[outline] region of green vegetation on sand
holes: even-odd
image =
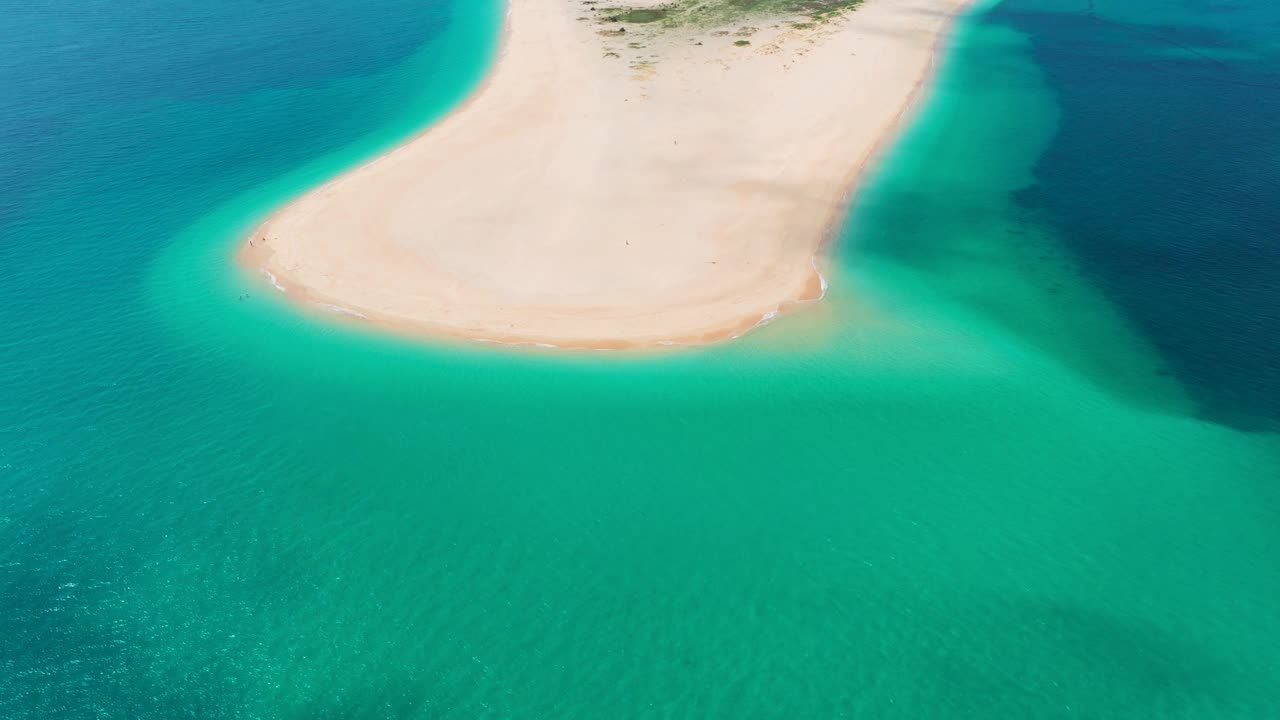
[[[670,28],[690,26],[714,27],[733,23],[749,18],[801,16],[817,21],[824,21],[850,10],[861,4],[862,0],[678,0],[662,6],[645,8],[629,7],[596,7],[596,3],[588,0],[584,5],[592,6],[601,23],[657,24]]]

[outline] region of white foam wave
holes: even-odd
[[[824,299],[829,286],[827,280],[821,271],[818,265],[817,256],[811,259],[811,266],[816,274],[818,275],[820,282],[820,295],[818,299]]]
[[[760,327],[774,320],[779,315],[779,311],[776,309],[767,312],[763,314],[760,320],[756,323],[754,327]]]
[[[276,289],[281,292],[286,292],[286,288],[282,285],[280,283],[275,275],[265,268],[262,268],[261,271],[269,280]]]
[[[335,313],[348,315],[364,319],[369,319],[366,315],[358,311],[352,309],[337,305],[325,303],[318,303],[319,306]]]

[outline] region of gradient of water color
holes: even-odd
[[[509,352],[468,345],[423,346],[296,312],[262,281],[228,264],[239,235],[273,205],[403,138],[459,100],[483,73],[499,33],[497,2],[232,2],[203,7],[158,0],[138,5],[49,2],[21,8],[0,27],[0,269],[0,716],[11,718],[993,717],[1260,718],[1279,715],[1280,443],[1273,432],[1280,326],[1275,315],[1274,202],[1276,142],[1277,10],[1264,2],[1008,0],[962,22],[932,98],[859,196],[832,268],[829,301],[720,348],[640,357]]]

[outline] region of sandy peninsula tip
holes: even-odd
[[[825,294],[820,252],[864,163],[893,131],[931,69],[937,39],[967,0],[765,0],[758,11],[744,14],[729,3],[715,13],[690,14],[684,3],[635,0],[624,6],[569,0],[510,0],[502,51],[485,83],[463,107],[396,149],[315,189],[277,211],[246,240],[239,259],[299,303],[342,309],[342,314],[404,332],[561,347],[620,348],[707,343],[730,339]]]

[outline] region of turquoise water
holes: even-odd
[[[1262,3],[1006,1],[962,22],[932,97],[859,195],[832,266],[829,301],[726,346],[662,355],[507,353],[472,345],[424,346],[301,315],[228,261],[242,231],[277,203],[400,139],[463,97],[490,59],[501,19],[497,3],[376,1],[357,8],[315,0],[202,8],[158,0],[141,5],[47,3],[19,10],[0,31],[0,235],[0,716],[7,718],[797,717],[1258,718],[1279,716],[1280,443],[1273,431],[1275,307],[1265,301],[1271,204],[1247,193],[1275,179],[1276,105],[1261,88],[1280,67],[1275,10]],[[1164,139],[1126,165],[1124,141],[1227,121],[1211,102],[1186,115],[1206,87],[1255,87],[1215,151]],[[1147,306],[1169,306],[1119,250],[1147,259],[1158,251],[1188,326],[1176,337]],[[1101,110],[1141,90],[1156,94],[1138,126]],[[1201,215],[1213,216],[1215,263],[1173,261],[1203,257]],[[1204,374],[1204,354],[1228,360],[1231,372]],[[1209,303],[1239,293],[1256,301],[1243,309]],[[1189,343],[1199,306],[1218,307]],[[1183,185],[1152,186],[1174,167]]]

